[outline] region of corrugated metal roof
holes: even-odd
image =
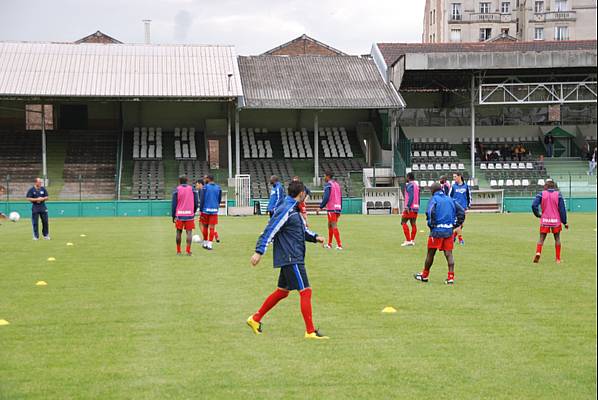
[[[238,61],[243,87],[246,108],[283,109],[384,109],[403,107],[404,103],[398,94],[384,82],[372,59],[352,56],[264,56],[239,57]]]
[[[0,42],[0,96],[71,97],[138,98],[217,98],[242,96],[242,91],[234,46],[185,45],[88,44]],[[228,73],[233,74],[229,82]]]
[[[597,45],[597,40],[578,40],[576,41],[541,41],[525,42],[519,41],[515,42],[509,41],[480,42],[468,43],[377,43],[377,46],[382,54],[387,65],[390,66],[401,56],[405,54],[416,53],[446,53],[457,52],[461,53],[494,52],[536,52],[559,51],[582,51],[591,50],[596,51]]]

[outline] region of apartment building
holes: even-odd
[[[596,0],[426,0],[422,41],[426,43],[461,42],[470,42],[494,40],[521,40],[525,41],[542,40],[573,40],[596,39]]]

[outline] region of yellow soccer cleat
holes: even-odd
[[[255,321],[253,318],[253,316],[250,316],[247,320],[246,322],[247,324],[252,330],[254,334],[259,335],[262,333],[262,323],[260,322]]]
[[[311,339],[320,340],[324,340],[329,339],[329,337],[322,334],[317,330],[313,331],[315,332],[309,333],[305,332],[305,339]]]

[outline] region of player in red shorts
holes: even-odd
[[[401,222],[406,241],[400,246],[414,246],[415,242],[414,240],[417,233],[416,221],[418,216],[419,208],[419,202],[420,190],[419,186],[415,180],[415,176],[411,171],[406,175],[407,181],[404,197],[405,197],[405,208],[402,215]],[[410,222],[411,228],[411,232],[407,226],[407,222]]]
[[[201,213],[201,210],[198,209],[199,215],[199,223],[203,238],[205,244],[208,239],[208,233],[209,225],[205,214]],[[199,195],[201,193],[205,183],[206,176],[203,177],[205,178],[199,179],[195,182],[195,189]],[[216,229],[214,229],[214,240],[218,243],[220,243],[219,235]]]
[[[194,218],[196,210],[198,206],[198,196],[191,186],[187,184],[187,177],[182,175],[179,179],[179,185],[173,193],[171,205],[171,213],[173,222],[176,228],[176,241],[177,255],[181,254],[182,231],[186,230],[186,255],[191,256],[192,231],[195,227]]]
[[[536,246],[536,253],[533,260],[534,263],[538,263],[540,259],[543,245],[546,238],[549,233],[553,233],[555,242],[556,263],[561,263],[561,246],[560,235],[563,224],[568,230],[567,213],[564,200],[561,194],[556,188],[554,181],[548,180],[545,185],[545,190],[537,195],[534,200],[532,206],[532,210],[535,216],[540,218],[540,236]]]
[[[207,175],[205,179],[205,184],[200,194],[200,209],[203,227],[204,243],[202,247],[208,250],[212,250],[213,248],[212,244],[215,238],[215,227],[218,223],[218,214],[220,207],[222,191],[220,187],[214,181],[213,176]]]
[[[462,225],[465,219],[465,211],[462,206],[444,193],[440,184],[435,181],[430,188],[432,195],[426,213],[428,226],[430,229],[430,234],[428,240],[428,250],[423,271],[414,275],[415,279],[422,282],[428,282],[429,278],[429,273],[434,260],[435,254],[439,250],[444,252],[448,265],[448,275],[445,284],[454,284],[454,258],[452,252],[454,243],[453,240],[453,232],[456,227]]]
[[[320,205],[320,209],[326,209],[328,217],[328,229],[329,233],[328,238],[328,243],[323,247],[330,249],[332,246],[332,238],[336,238],[337,245],[336,250],[342,250],[342,243],[341,245],[340,233],[338,229],[338,223],[342,210],[342,199],[341,188],[337,181],[333,179],[334,175],[331,171],[326,171],[324,180],[325,180],[324,192],[322,201]]]

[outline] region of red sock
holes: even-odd
[[[214,238],[217,240],[219,240],[219,236],[217,231],[214,231]]]
[[[312,291],[310,287],[300,292],[300,300],[301,310],[305,324],[307,333],[313,333],[315,330],[312,319],[312,314],[311,297]]]
[[[542,250],[543,244],[537,244],[536,248],[536,252],[537,254],[541,254]]]
[[[176,243],[178,244],[176,244],[177,253],[180,253],[181,251],[181,244]]]
[[[451,272],[449,271],[447,276],[448,280],[453,280],[454,278],[454,272]]]
[[[204,225],[202,225],[202,232],[203,240],[208,240],[208,227]]]
[[[187,244],[189,245],[186,245],[186,253],[191,253],[191,245]]]
[[[458,240],[460,241],[464,240],[463,239],[462,235],[458,235]]]
[[[210,242],[214,240],[215,233],[215,229],[216,228],[213,227],[209,228],[209,240]]]
[[[417,227],[415,223],[412,223],[411,226],[411,241],[414,241],[415,238],[417,233]]]
[[[281,300],[287,297],[289,293],[288,291],[278,288],[268,296],[264,302],[259,310],[253,315],[253,319],[258,323],[266,313],[271,309]]]
[[[556,244],[555,246],[556,254],[556,259],[559,260],[561,259],[561,246],[560,244]]]
[[[424,267],[424,270],[422,272],[422,276],[423,278],[427,278],[429,275],[429,270],[426,270]]]
[[[331,246],[332,242],[333,234],[333,230],[334,232],[333,228],[330,228],[329,226],[328,231],[328,245]]]
[[[407,241],[411,241],[410,233],[409,228],[407,225],[408,224],[402,224],[402,226],[406,240]]]
[[[334,233],[334,237],[337,243],[338,248],[339,247],[342,247],[340,236],[340,232],[339,232],[338,228],[334,228],[333,235]]]

